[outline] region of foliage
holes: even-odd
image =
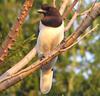
[[[53,86],[50,92],[47,96],[96,96],[100,96],[100,47],[100,28],[97,29],[97,30],[90,35],[89,35],[77,45],[72,48],[68,51],[59,56],[59,59],[54,69],[55,73],[54,75]],[[0,74],[1,74],[6,70],[22,59],[34,46],[36,42],[38,25],[38,21],[40,20],[40,17],[36,10],[39,9],[41,4],[44,3],[51,3],[52,0],[36,0],[34,5],[31,11],[24,24],[20,30],[17,40],[11,50],[9,50],[9,53],[4,62],[2,66],[0,66]],[[21,8],[21,6],[24,1],[25,0],[0,0],[0,45],[4,41],[11,27],[16,19],[19,12]],[[42,95],[39,90],[39,71],[38,71],[20,82],[14,86],[1,93],[0,96],[42,96]],[[66,35],[68,35],[72,33],[76,28],[75,28],[80,21],[81,23],[81,17],[78,17],[78,19],[76,22]],[[86,0],[90,2],[87,3],[86,1],[82,2],[82,7],[81,11],[86,10],[93,2]],[[100,18],[97,18],[91,26],[85,31],[91,30],[94,26],[100,22]],[[60,6],[60,0],[58,0],[56,5]],[[70,13],[68,19],[72,18],[71,17],[72,13]]]

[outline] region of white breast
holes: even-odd
[[[63,40],[64,36],[64,21],[61,25],[61,26],[53,28],[55,27],[52,27],[44,26],[40,21],[40,25],[39,28],[40,32],[37,40],[37,50],[39,54],[44,54],[48,52],[52,49],[56,47],[57,47],[58,43],[59,45],[62,40]]]

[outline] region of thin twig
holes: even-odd
[[[74,14],[71,20],[70,20],[65,28],[64,32],[67,32],[71,27],[74,22],[79,14],[80,11],[81,1],[78,6],[78,8]]]
[[[70,1],[71,0],[62,0],[63,3],[62,4],[59,10],[59,11],[62,16],[66,8]]]
[[[63,18],[64,19],[66,19],[68,15],[72,10],[76,4],[77,4],[78,0],[74,0],[74,1],[71,6],[71,7],[68,8],[67,12],[64,13]]]
[[[59,51],[64,52],[72,47],[77,44],[85,38],[83,37],[85,37],[92,32],[96,30],[99,25],[98,23],[95,27],[86,33],[81,37],[80,38],[79,40],[75,42],[70,46],[64,49],[63,49]]]
[[[91,11],[95,5],[97,1],[98,0],[95,0],[93,3],[91,8],[79,14],[80,15],[87,15],[89,11]]]
[[[52,3],[53,7],[56,7],[56,0],[52,0]]]
[[[79,13],[75,12],[72,18],[65,28],[64,32],[67,32],[71,27],[76,18],[77,18],[78,14]]]

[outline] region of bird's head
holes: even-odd
[[[55,8],[49,5],[45,4],[42,5],[40,10],[38,10],[38,12],[43,14],[44,16],[41,20],[42,23],[47,26],[52,27],[57,27],[61,25],[62,23],[62,18],[58,10],[56,9],[58,8]]]
[[[60,16],[60,14],[58,10],[56,9],[58,8],[55,8],[47,4],[44,4],[42,5],[40,10],[38,10],[38,13],[41,13],[45,16]]]

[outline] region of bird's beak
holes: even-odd
[[[46,13],[46,11],[41,9],[40,9],[36,12],[41,13]]]

